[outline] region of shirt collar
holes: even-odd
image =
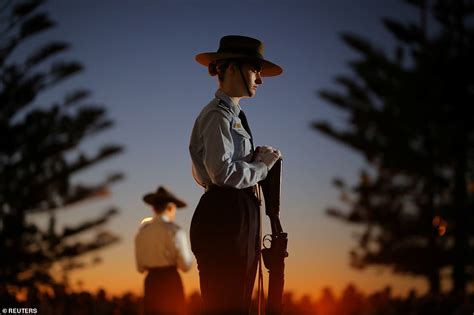
[[[220,89],[218,89],[215,94],[215,97],[220,100],[223,101],[223,104],[228,107],[231,111],[235,113],[236,116],[238,116],[240,112],[240,105],[233,102],[231,98],[223,91]]]
[[[169,217],[167,215],[163,214],[159,215],[156,215],[155,218],[160,221],[165,222],[169,222],[171,221]]]

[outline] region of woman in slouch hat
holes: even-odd
[[[178,270],[189,271],[192,265],[192,255],[185,231],[174,223],[177,209],[186,207],[186,203],[178,198],[164,187],[159,186],[156,191],[143,195],[143,201],[152,207],[155,214],[153,218],[144,219],[135,238],[135,251],[136,265],[139,272],[147,272],[144,285],[144,315],[185,315],[185,302],[183,286]]]
[[[268,171],[281,156],[280,151],[268,146],[262,146],[255,149],[253,138],[247,119],[239,104],[241,99],[254,97],[259,86],[263,83],[262,77],[276,76],[282,73],[281,67],[263,58],[263,43],[256,39],[243,36],[230,35],[222,38],[217,52],[200,53],[196,57],[197,62],[207,67],[211,76],[217,76],[219,87],[213,99],[202,110],[196,120],[192,131],[189,148],[193,166],[193,175],[198,184],[204,187],[205,191],[199,202],[193,216],[190,233],[192,250],[196,257],[199,270],[201,293],[206,314],[245,314],[249,312],[252,292],[260,253],[260,203],[255,193],[255,185],[267,176]]]

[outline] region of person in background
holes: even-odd
[[[144,219],[135,238],[135,253],[137,270],[141,273],[147,272],[144,284],[144,315],[170,314],[185,314],[185,302],[183,286],[178,270],[189,271],[192,266],[192,256],[185,231],[174,223],[177,209],[186,207],[186,203],[175,196],[164,187],[158,187],[157,191],[146,194],[142,200],[153,208],[154,217]]]

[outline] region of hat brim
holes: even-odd
[[[158,199],[162,202],[164,201],[167,202],[172,202],[176,204],[177,208],[183,208],[187,206],[187,204],[183,201],[175,197],[169,197],[165,198],[161,197],[158,198],[155,193],[149,193],[144,196],[143,199],[144,202],[152,206],[153,206],[157,203]]]
[[[235,58],[243,58],[241,59],[249,58],[249,56],[242,54],[225,53],[211,52],[206,52],[208,53],[203,53],[196,55],[195,60],[202,65],[207,67],[209,64],[218,60],[228,59]],[[280,75],[283,71],[281,67],[267,60],[258,58],[258,59],[262,64],[261,76],[265,77],[276,76]]]

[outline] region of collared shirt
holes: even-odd
[[[176,266],[183,271],[189,271],[192,265],[192,253],[189,247],[185,231],[169,220],[167,216],[162,215],[151,218],[145,219],[142,222],[138,232],[135,237],[135,249],[136,267],[139,272],[143,272],[150,268],[159,267]]]
[[[268,172],[267,167],[263,162],[251,162],[253,153],[250,136],[245,130],[239,117],[240,109],[239,104],[235,104],[221,89],[215,93],[215,97],[201,112],[195,122],[191,136],[189,148],[193,166],[193,175],[195,179],[201,186],[206,187],[213,185],[224,186],[242,189],[253,186],[266,177]]]

